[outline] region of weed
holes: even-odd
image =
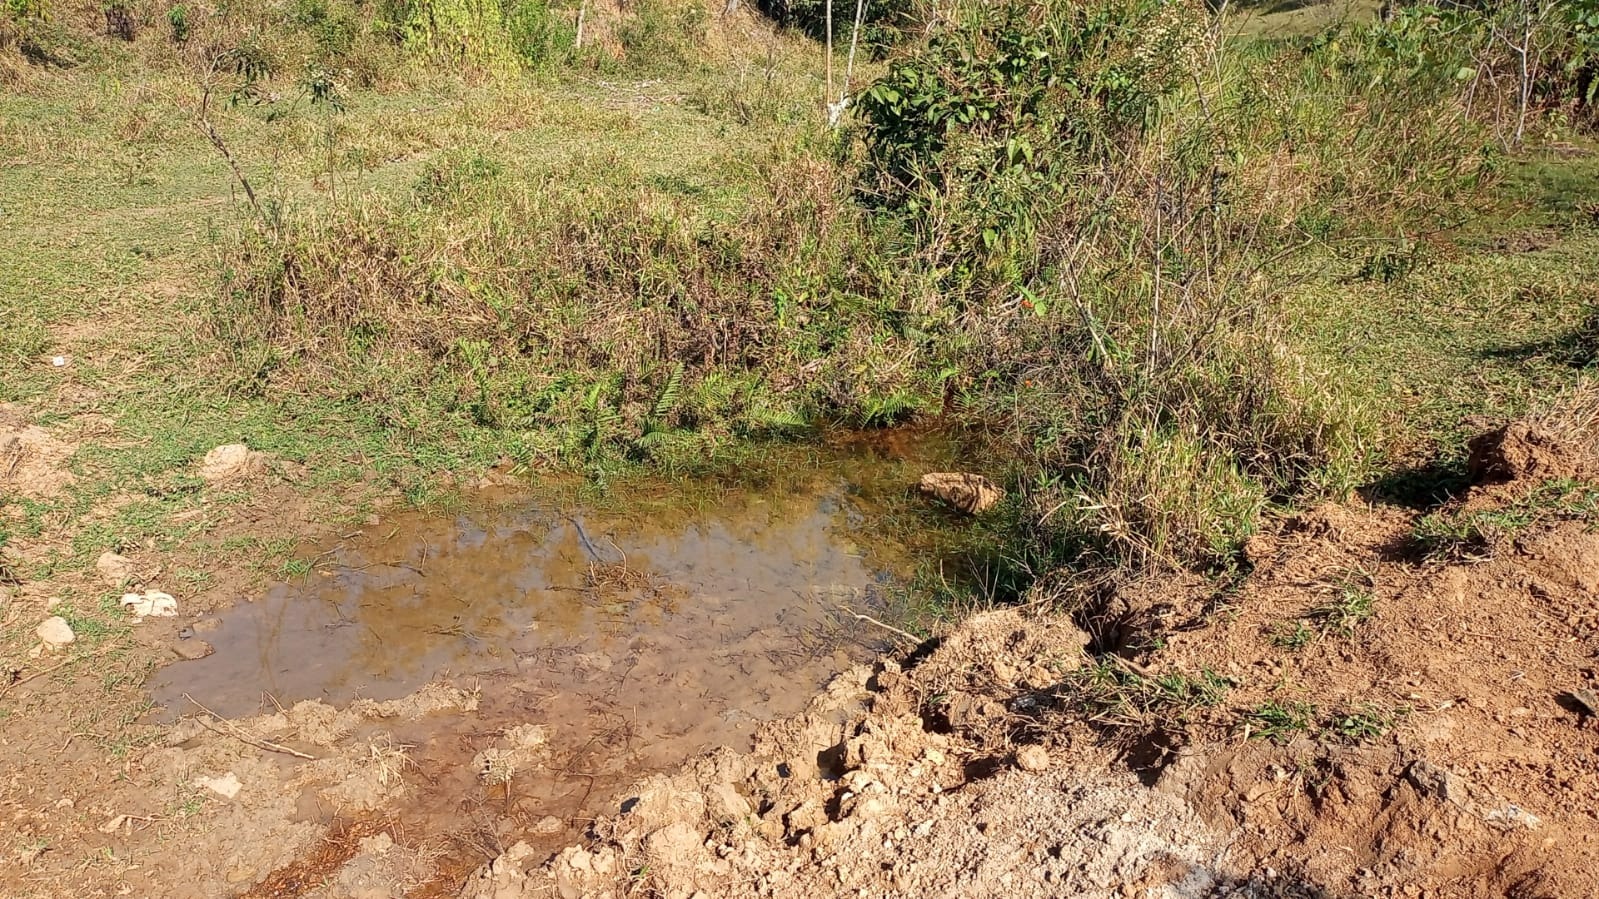
[[[1356,583],[1352,578],[1336,587],[1333,598],[1311,610],[1310,616],[1320,633],[1335,633],[1345,638],[1352,637],[1361,624],[1371,618],[1375,611],[1375,595],[1371,590]]]
[[[1467,509],[1459,506],[1433,512],[1418,519],[1412,531],[1413,538],[1427,558],[1444,560],[1479,561],[1490,558],[1497,547],[1535,524],[1559,520],[1591,520],[1599,513],[1599,488],[1569,479],[1551,479],[1542,482],[1506,505],[1496,508]]]
[[[1275,645],[1293,651],[1297,651],[1316,641],[1321,634],[1305,620],[1301,619],[1294,622],[1291,628],[1285,626],[1272,636],[1272,640]]]
[[[1196,676],[1178,672],[1151,677],[1144,676],[1115,661],[1102,661],[1070,672],[1063,686],[1070,704],[1091,721],[1112,726],[1129,726],[1147,724],[1153,715],[1184,721],[1196,709],[1213,707],[1221,703],[1232,683],[1206,668]]]
[[[172,7],[168,10],[166,18],[170,31],[171,41],[180,46],[187,44],[192,32],[189,9],[186,5],[180,4]]]
[[[65,602],[55,608],[55,614],[66,620],[77,638],[91,643],[114,637],[119,637],[129,633],[129,627],[124,621],[115,596],[108,595],[100,599],[98,612],[92,613],[81,610],[71,601]]]
[[[1374,704],[1365,703],[1354,709],[1335,713],[1329,718],[1324,730],[1328,735],[1350,742],[1367,742],[1377,739],[1391,730],[1405,710],[1386,710]]]
[[[1314,705],[1304,702],[1271,700],[1245,713],[1242,728],[1245,738],[1262,737],[1279,743],[1286,742],[1296,735],[1310,733],[1318,715]]]

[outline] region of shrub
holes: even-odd
[[[555,14],[545,0],[515,0],[507,5],[506,16],[507,37],[513,50],[528,67],[539,68],[564,60],[574,49],[576,35],[575,28],[564,16]]]
[[[1310,368],[1287,339],[1278,308],[1277,278],[1304,239],[1295,226],[1305,208],[1347,203],[1341,183],[1314,168],[1275,159],[1283,144],[1267,100],[1276,88],[1295,88],[1280,106],[1354,107],[1351,93],[1318,99],[1328,85],[1301,57],[1237,56],[1209,29],[1203,6],[1168,0],[1099,0],[1093,3],[1014,3],[965,7],[949,26],[898,59],[861,102],[862,186],[884,227],[982,338],[964,361],[979,376],[967,390],[968,407],[1004,414],[1016,441],[1038,465],[1025,532],[1039,555],[1076,568],[1227,566],[1266,505],[1345,491],[1358,482],[1368,462],[1369,415],[1340,391],[1335,375]],[[1349,152],[1347,136],[1329,129],[1306,136],[1304,154],[1331,160]],[[1417,153],[1405,140],[1392,152],[1371,142],[1369,156],[1339,165],[1370,166],[1392,184],[1415,174],[1377,161],[1378,152]]]
[[[177,5],[168,10],[167,17],[172,42],[181,46],[187,44],[191,33],[190,13],[187,7],[183,5]]]
[[[834,41],[847,42],[857,14],[857,4],[838,0],[770,0],[761,6],[775,21],[798,29],[819,40],[825,37],[830,4]],[[929,15],[928,4],[914,0],[876,0],[863,5],[860,43],[871,52],[880,52],[896,44]]]
[[[500,0],[381,0],[377,12],[379,24],[400,44],[410,50],[434,54],[456,61],[485,61],[504,51],[505,37],[504,20]]]
[[[420,179],[414,201],[291,219],[281,239],[253,234],[231,250],[213,328],[241,375],[240,388],[310,390],[375,409],[397,430],[432,419],[500,430],[512,455],[537,455],[583,464],[621,453],[651,458],[705,456],[688,450],[732,435],[787,430],[828,414],[859,420],[892,407],[893,397],[931,394],[919,367],[904,365],[911,344],[888,327],[887,303],[853,292],[848,264],[852,228],[842,226],[836,181],[798,161],[774,178],[784,193],[752,200],[748,213],[728,221],[705,221],[675,197],[647,187],[570,189],[554,178],[518,184],[498,176],[498,164],[477,154],[463,154],[434,167]]]

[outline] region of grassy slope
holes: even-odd
[[[306,467],[305,487],[317,494],[357,484],[423,501],[450,471],[469,475],[501,455],[500,435],[444,414],[402,430],[382,423],[367,406],[296,394],[249,399],[232,392],[198,324],[213,298],[217,244],[238,227],[242,211],[226,167],[191,123],[192,83],[140,69],[96,72],[87,68],[32,76],[22,89],[0,95],[0,256],[9,261],[0,271],[0,399],[21,402],[45,424],[77,422],[79,485],[55,503],[14,503],[1,526],[20,535],[50,535],[56,547],[35,578],[63,565],[84,569],[101,549],[148,543],[167,548],[205,538],[172,524],[173,516],[202,502],[189,466],[212,445],[240,440]],[[1505,415],[1575,376],[1557,352],[1591,301],[1599,238],[1576,196],[1599,194],[1599,170],[1590,156],[1549,157],[1513,164],[1494,208],[1460,236],[1426,240],[1409,275],[1390,281],[1356,277],[1365,261],[1357,248],[1332,251],[1320,274],[1296,291],[1302,335],[1386,411],[1394,468],[1451,456],[1468,414]],[[736,57],[724,67],[652,81],[506,79],[480,84],[432,77],[423,88],[355,95],[342,115],[306,109],[275,123],[248,109],[226,113],[224,131],[260,188],[285,202],[312,207],[410,191],[431,160],[478,149],[506,166],[513,182],[557,172],[564,181],[614,185],[637,179],[680,194],[708,214],[734,208],[754,177],[746,160],[762,147],[796,139],[792,120],[779,115],[750,126],[726,98],[728,82],[763,83]],[[818,80],[817,61],[787,49],[773,71],[790,92],[804,95]],[[364,515],[347,494],[329,501],[330,513]],[[83,427],[83,415],[110,417],[106,427]],[[73,356],[64,370],[47,364],[54,353]]]
[[[1512,164],[1477,219],[1458,232],[1420,240],[1404,260],[1409,270],[1387,281],[1363,272],[1372,260],[1359,249],[1343,249],[1329,260],[1321,276],[1298,290],[1293,298],[1306,344],[1347,371],[1353,387],[1369,395],[1382,411],[1388,443],[1383,486],[1406,499],[1429,500],[1463,473],[1465,439],[1488,424],[1517,415],[1537,399],[1572,384],[1586,362],[1578,333],[1599,302],[1599,222],[1581,198],[1599,198],[1599,156],[1534,152]]]
[[[11,261],[0,272],[0,316],[7,322],[0,340],[0,398],[26,403],[46,423],[93,411],[115,418],[115,435],[85,444],[78,458],[92,493],[142,479],[168,479],[211,446],[236,439],[307,465],[324,480],[375,474],[420,491],[433,473],[491,463],[497,454],[492,433],[431,432],[398,445],[359,409],[297,396],[246,401],[223,389],[223,374],[207,361],[211,349],[196,329],[214,290],[213,258],[218,241],[237,227],[240,211],[226,168],[175,102],[188,86],[166,81],[130,89],[122,79],[75,73],[39,80],[28,93],[0,95],[6,153],[0,168],[0,202],[9,226],[0,232],[0,255]],[[301,205],[333,202],[312,153],[328,124],[339,129],[340,191],[381,194],[408,191],[429,159],[474,147],[505,163],[517,179],[558,171],[569,179],[614,180],[629,172],[723,204],[737,196],[743,172],[736,158],[763,138],[758,132],[690,109],[680,99],[696,83],[619,85],[516,82],[503,85],[449,85],[398,95],[355,96],[343,116],[314,115],[273,125],[246,114],[230,115],[225,128],[260,189]],[[73,357],[66,370],[47,363],[57,353]]]

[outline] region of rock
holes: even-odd
[[[202,640],[193,639],[179,641],[173,645],[173,651],[181,659],[191,661],[198,660],[213,654],[214,650],[212,645]]]
[[[1423,760],[1418,760],[1410,765],[1405,772],[1405,776],[1419,793],[1446,802],[1461,806],[1468,804],[1471,800],[1471,788],[1464,779],[1448,770]]]
[[[1051,762],[1048,752],[1042,746],[1032,745],[1018,750],[1016,757],[1016,764],[1020,769],[1030,772],[1041,772],[1048,769]]]
[[[177,615],[177,603],[174,597],[159,591],[151,590],[142,594],[134,593],[125,594],[120,601],[120,605],[129,610],[136,618],[153,617],[173,617]]]
[[[231,771],[219,777],[204,777],[198,778],[194,781],[195,785],[205,788],[226,799],[234,799],[242,789],[242,785],[235,774]]]
[[[213,616],[209,616],[204,618],[198,619],[193,623],[192,628],[195,633],[204,633],[213,632],[220,628],[222,623],[220,618]]]
[[[263,454],[250,450],[245,444],[231,444],[216,447],[207,453],[201,464],[199,474],[202,479],[213,484],[234,480],[254,474],[261,469],[264,458]]]
[[[101,554],[95,564],[96,570],[102,579],[108,586],[119,587],[133,579],[134,570],[132,561],[116,553],[108,551]]]
[[[935,497],[968,514],[980,514],[997,504],[1005,495],[1003,490],[985,476],[967,473],[928,473],[921,478],[919,488],[922,492]]]
[[[706,796],[708,812],[716,823],[729,823],[743,820],[752,814],[752,808],[748,800],[738,793],[733,784],[724,782],[712,785],[704,791]]]
[[[59,648],[75,642],[76,636],[71,627],[65,619],[59,616],[53,616],[40,623],[36,628],[36,637],[49,648]]]
[[[1505,831],[1517,828],[1524,828],[1530,830],[1536,830],[1541,826],[1542,822],[1538,816],[1514,804],[1508,804],[1489,810],[1484,813],[1484,820],[1498,829]]]
[[[464,899],[520,899],[528,894],[528,877],[523,870],[528,860],[536,855],[535,850],[525,842],[518,842],[501,855],[477,871],[464,887],[460,895]]]

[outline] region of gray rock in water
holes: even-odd
[[[172,647],[175,654],[182,659],[192,661],[204,658],[214,653],[212,645],[202,640],[194,639],[178,640]]]

